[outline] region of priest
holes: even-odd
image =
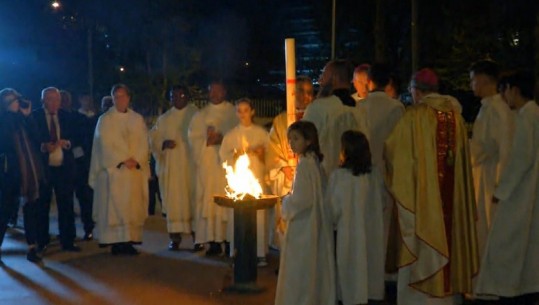
[[[148,163],[149,150],[147,129],[142,116],[128,108],[131,94],[127,86],[122,84],[118,84],[112,87],[113,106],[99,118],[94,135],[91,163],[89,178],[89,185],[94,189],[94,207],[93,216],[97,226],[96,237],[101,245],[112,245],[111,251],[112,255],[135,255],[139,253],[132,245],[142,243],[143,226],[147,215],[148,193],[148,181],[150,174]]]
[[[213,81],[209,87],[209,95],[210,103],[194,116],[190,123],[188,136],[197,171],[196,208],[195,215],[196,219],[195,240],[197,250],[202,248],[202,244],[210,244],[205,255],[218,255],[224,253],[222,245],[227,240],[228,210],[215,204],[213,196],[217,194],[223,194],[226,186],[225,172],[222,166],[223,161],[219,156],[219,150],[225,134],[238,124],[234,106],[225,100],[226,94],[225,85],[220,81]]]
[[[470,69],[471,88],[476,96],[481,98],[481,107],[473,126],[473,133],[470,145],[478,215],[477,231],[480,255],[481,255],[496,211],[496,205],[493,205],[491,200],[495,187],[499,181],[499,177],[507,161],[512,140],[514,120],[513,113],[497,91],[499,72],[498,65],[492,61],[482,60],[473,64]]]
[[[533,99],[533,77],[532,73],[518,72],[503,81],[500,85],[505,99],[512,108],[517,111],[514,136],[506,166],[500,176],[499,182],[493,193],[492,203],[497,207],[497,211],[493,218],[491,227],[483,254],[481,267],[475,291],[477,295],[492,295],[506,298],[520,296],[513,304],[532,304],[532,300],[527,300],[525,295],[539,292],[539,277],[536,273],[539,269],[539,237],[537,233],[539,229],[539,107]]]
[[[155,125],[150,132],[150,145],[156,164],[156,172],[158,179],[162,202],[167,221],[167,229],[170,240],[168,248],[173,251],[178,250],[182,240],[182,234],[191,234],[193,217],[195,209],[194,202],[194,191],[195,185],[193,181],[195,174],[191,152],[188,142],[188,128],[191,120],[198,110],[193,104],[189,104],[188,89],[183,86],[173,86],[169,93],[170,102],[172,106],[169,110],[159,117]]]
[[[273,194],[279,196],[284,196],[290,192],[294,175],[295,167],[295,158],[288,142],[287,132],[288,126],[287,117],[287,113],[283,112],[275,117],[272,127],[269,133],[269,143],[265,157],[265,161],[269,186]],[[304,114],[305,108],[313,101],[314,91],[312,81],[309,77],[300,76],[296,78],[295,115],[296,121],[302,119]],[[270,231],[269,237],[270,245],[275,248],[280,248],[280,243],[283,237],[281,232],[284,232],[284,222],[281,221],[280,209],[280,203],[275,208],[269,210],[270,216],[270,223],[269,227]]]
[[[349,130],[360,130],[356,103],[350,94],[351,75],[347,62],[342,60],[333,60],[326,64],[319,81],[320,85],[320,89],[317,99],[306,108],[303,120],[312,122],[316,127],[319,135],[320,147],[324,158],[322,165],[326,175],[329,176],[333,170],[337,168],[339,164],[340,146],[340,138],[343,132]]]
[[[416,104],[408,109],[391,134],[385,144],[385,154],[388,166],[388,186],[396,200],[398,212],[398,221],[401,234],[398,258],[398,274],[397,301],[398,305],[447,304],[454,304],[457,295],[472,292],[472,278],[478,270],[478,258],[475,225],[475,205],[468,148],[467,134],[463,119],[449,97],[435,94],[438,87],[438,78],[432,70],[424,69],[415,74],[410,85],[411,93]]]

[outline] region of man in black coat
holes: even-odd
[[[59,89],[52,87],[44,88],[41,94],[43,107],[34,111],[32,115],[36,124],[38,133],[37,137],[46,173],[47,182],[40,197],[41,203],[49,211],[53,189],[55,193],[58,211],[58,220],[61,246],[64,251],[80,251],[79,247],[74,244],[75,236],[74,209],[73,196],[75,163],[72,151],[71,136],[73,129],[70,125],[69,115],[60,109],[61,99]],[[49,218],[40,222],[43,226],[40,232],[39,245],[42,251],[49,244]]]
[[[83,240],[93,240],[93,231],[95,224],[92,217],[93,207],[93,191],[88,184],[89,173],[93,139],[93,135],[97,121],[96,115],[89,116],[73,109],[72,96],[68,91],[61,90],[61,108],[70,118],[70,125],[74,131],[71,134],[72,146],[72,150],[75,161],[74,191],[80,207],[80,217],[83,224],[85,234]]]

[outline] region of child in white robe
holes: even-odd
[[[316,128],[313,123],[306,121],[297,121],[288,128],[288,137],[291,148],[299,157],[291,193],[283,198],[281,215],[287,224],[281,251],[278,279],[275,302],[276,305],[336,305],[335,286],[334,252],[331,221],[329,217],[329,211],[323,201],[323,174],[321,170],[320,163],[323,157],[320,150]]]
[[[253,123],[253,118],[255,114],[255,110],[250,99],[246,98],[242,98],[235,102],[236,114],[240,123],[226,134],[223,139],[219,152],[221,160],[225,161],[230,165],[235,164],[237,157],[242,154],[246,153],[249,157],[250,167],[261,186],[264,186],[265,163],[264,165],[266,147],[268,146],[269,137],[268,132],[261,127]],[[258,266],[262,267],[267,265],[266,257],[268,250],[268,233],[266,215],[266,210],[257,210],[257,248]],[[233,221],[229,221],[228,226],[229,236],[229,240],[233,241]],[[229,219],[233,219],[233,211],[230,209]]]
[[[364,134],[358,131],[349,130],[343,133],[341,139],[341,166],[333,172],[330,178],[326,195],[326,203],[331,210],[332,219],[336,233],[336,266],[337,290],[338,296],[344,305],[367,304],[369,299],[383,300],[384,296],[384,251],[382,202],[383,186],[383,181],[376,169],[372,167],[371,155],[368,141]]]

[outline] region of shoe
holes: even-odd
[[[170,241],[168,245],[168,249],[171,251],[178,251],[179,249],[180,244],[179,242],[171,241]]]
[[[223,250],[222,249],[220,244],[215,242],[210,242],[210,248],[205,252],[206,256],[217,256],[221,254]]]
[[[199,252],[204,250],[204,245],[202,244],[194,244],[193,251],[195,252]]]
[[[83,239],[85,241],[89,241],[93,240],[94,236],[93,238],[93,234],[92,231],[89,231],[85,233]]]
[[[224,252],[224,256],[229,256],[230,254],[230,242],[225,242],[224,245],[225,243]]]
[[[36,250],[38,255],[42,257],[44,256],[48,249],[48,246],[47,245],[43,245],[41,246],[37,246]]]
[[[117,255],[122,254],[121,248],[120,244],[113,244],[111,247],[111,254],[113,255]]]
[[[37,249],[36,248],[32,248],[28,251],[27,256],[27,260],[33,263],[34,263],[38,264],[42,262],[42,259],[38,253]]]
[[[268,266],[268,263],[265,257],[258,257],[257,259],[258,263],[257,261],[257,267],[264,267]]]
[[[126,244],[124,247],[124,251],[123,254],[130,255],[139,255],[140,253],[139,251],[130,244]]]
[[[68,245],[62,246],[62,250],[68,252],[81,252],[82,249],[78,246],[74,244],[72,244]]]

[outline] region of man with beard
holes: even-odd
[[[322,164],[325,173],[329,176],[334,169],[338,167],[340,151],[340,137],[344,131],[352,129],[360,129],[356,114],[357,108],[354,100],[350,94],[350,77],[351,75],[348,63],[342,60],[335,60],[329,62],[324,68],[319,80],[320,86],[320,91],[316,100],[311,103],[306,109],[303,120],[310,121],[316,126],[319,136],[321,150],[324,157]]]

